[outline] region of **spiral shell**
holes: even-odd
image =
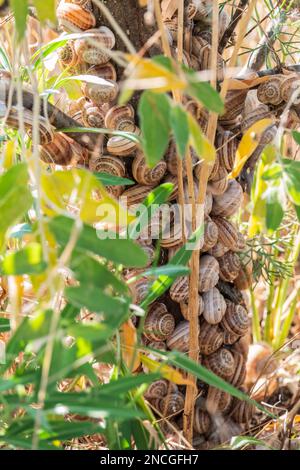
[[[289,76],[285,78],[282,82],[280,86],[280,91],[282,99],[286,102],[288,102],[294,94],[296,91],[300,89],[300,81],[298,76]]]
[[[222,319],[225,313],[226,309],[226,303],[224,298],[217,288],[215,287],[208,291],[209,292],[204,292],[202,296],[204,305],[203,315],[206,321],[211,324],[215,324],[219,323]]]
[[[239,340],[240,337],[241,336],[234,333],[230,332],[227,330],[223,330],[224,338],[224,344],[227,345],[231,345],[235,343]]]
[[[205,411],[203,411],[200,407],[196,407],[194,413],[194,418],[193,423],[194,431],[200,434],[203,434],[208,432],[211,426],[211,420],[209,414]]]
[[[107,144],[107,148],[108,152],[114,155],[120,156],[124,157],[131,156],[136,149],[137,145],[136,142],[132,141],[125,137],[121,136],[113,136],[108,140]],[[138,129],[136,127],[135,133],[138,133]]]
[[[243,259],[241,261],[241,267],[237,276],[234,281],[234,284],[236,288],[240,290],[245,290],[247,289],[251,286],[252,282],[252,278],[253,264],[251,259],[249,258],[245,263]]]
[[[212,325],[207,322],[208,321],[202,320],[200,326],[199,343],[200,353],[206,355],[212,354],[216,351],[222,346],[223,342],[223,333],[221,329],[220,329],[218,325]]]
[[[208,252],[208,253],[216,258],[219,258],[223,256],[229,249],[229,248],[225,246],[222,242],[218,241]]]
[[[116,105],[112,107],[107,111],[105,118],[105,127],[109,129],[113,129],[130,132],[134,132],[136,127],[134,121],[134,110],[131,105]]]
[[[236,153],[238,145],[237,140],[232,132],[228,131],[218,132],[216,139],[217,157],[220,162],[220,166],[224,167],[228,172],[231,172],[233,168]]]
[[[95,27],[96,23],[96,19],[92,12],[75,3],[67,3],[63,1],[59,5],[56,11],[56,13],[60,27],[65,31],[70,32],[76,31],[76,29],[85,30]]]
[[[61,64],[62,68],[69,67],[74,67],[78,64],[79,60],[78,56],[75,50],[74,43],[73,41],[68,41],[67,43],[58,50],[58,56],[60,65]]]
[[[225,100],[225,111],[223,115],[219,119],[220,123],[224,128],[228,129],[232,129],[236,125],[238,117],[243,111],[245,102],[247,95],[248,90],[230,90],[227,94]]]
[[[167,345],[170,350],[174,349],[184,353],[188,351],[189,349],[189,322],[187,321],[181,321],[175,328],[174,332],[170,336],[167,341]]]
[[[185,398],[183,394],[178,391],[174,393],[170,393],[164,397],[159,401],[159,410],[163,415],[164,416],[171,416],[175,415],[179,413],[183,410],[184,406]]]
[[[165,174],[166,170],[166,162],[162,160],[157,163],[153,168],[149,168],[146,162],[146,160],[142,151],[137,151],[136,155],[132,163],[132,173],[134,178],[138,183],[148,185],[154,185],[158,184]]]
[[[192,36],[192,53],[197,57],[199,65],[199,70],[209,70],[211,67],[211,63],[212,49],[210,44],[204,39],[198,36]],[[223,80],[224,68],[224,62],[222,56],[218,53],[217,60],[217,76],[218,80]]]
[[[149,280],[145,278],[140,278],[134,282],[129,285],[130,290],[132,294],[132,301],[133,303],[138,305],[139,304],[143,301],[147,294],[149,289]]]
[[[76,40],[74,46],[77,54],[81,61],[90,65],[100,65],[104,64],[109,61],[110,55],[101,48],[102,45],[107,49],[112,49],[115,44],[115,37],[113,33],[110,29],[105,26],[102,26],[98,29],[90,29],[87,31],[88,36],[81,38]]]
[[[199,292],[206,292],[213,288],[217,283],[219,279],[219,265],[216,259],[212,255],[205,254],[200,257],[199,285],[198,286]]]
[[[209,250],[216,245],[216,244],[218,240],[218,228],[216,224],[209,218],[208,219],[205,224],[204,238],[204,242],[201,252],[205,252]]]
[[[107,155],[103,155],[95,161],[90,162],[90,169],[93,171],[123,178],[126,174],[126,170],[124,162],[119,158],[115,156]],[[109,193],[116,197],[120,196],[124,189],[124,186],[105,186]]]
[[[257,93],[257,97],[260,102],[266,104],[279,105],[283,100],[281,93],[281,84],[286,77],[282,75],[277,75],[272,77],[267,81],[262,83],[258,86]]]
[[[244,335],[247,331],[249,326],[249,321],[248,314],[246,310],[242,305],[236,304],[230,301],[227,301],[227,306],[225,314],[222,320],[221,325],[223,329],[228,331],[228,332],[236,334],[240,336]]]
[[[41,116],[39,118],[39,137],[41,145],[48,144],[53,140],[54,136],[54,131],[52,127],[49,123],[47,119]],[[20,123],[20,116],[19,112],[13,105],[10,109],[5,121],[6,125],[14,129],[19,129]],[[23,109],[23,120],[24,126],[28,135],[32,138],[33,118],[33,113],[29,110]]]
[[[176,279],[173,283],[170,289],[170,296],[173,301],[180,303],[180,302],[184,302],[188,299],[189,295],[189,277],[187,276],[181,276]]]
[[[228,174],[226,168],[222,166],[219,166],[218,172],[212,177],[211,176],[208,185],[208,189],[209,189],[213,196],[223,195],[227,188],[229,183],[228,176]]]
[[[178,176],[178,157],[177,148],[175,142],[172,140],[169,146],[165,156],[164,158],[167,165],[168,172],[173,176]],[[186,175],[186,166],[183,160],[182,162],[182,167],[183,177],[187,176]]]
[[[203,365],[223,379],[228,379],[232,376],[234,369],[235,363],[233,354],[229,350],[224,348],[220,348],[215,352],[209,355],[204,357]]]
[[[102,83],[93,83],[87,82],[83,84],[82,89],[84,95],[89,99],[96,105],[100,106],[106,103],[113,101],[117,96],[119,89],[118,85],[115,81],[109,80],[104,80],[104,78]]]
[[[253,109],[248,111],[245,109],[242,115],[241,128],[243,132],[243,133],[258,121],[266,118],[270,118],[272,115],[267,105],[261,104],[260,104]]]
[[[219,257],[220,278],[225,281],[231,282],[237,277],[239,272],[241,268],[241,264],[240,259],[238,255],[232,251],[228,251],[228,252],[224,254],[220,259]]]
[[[56,133],[53,139],[50,143],[40,146],[40,158],[46,163],[50,163],[60,165],[67,165],[71,163],[72,157],[72,151],[71,146],[69,141],[64,134],[60,133]]]
[[[206,408],[208,412],[213,415],[218,412],[224,414],[225,414],[230,410],[232,402],[232,396],[227,393],[221,390],[214,387],[210,386],[208,390],[206,404]]]
[[[241,386],[244,382],[246,377],[246,362],[242,354],[241,354],[236,351],[232,351],[233,355],[234,355],[235,365],[234,372],[231,378],[230,377],[230,382],[233,386],[237,387]]]
[[[97,106],[90,102],[86,102],[83,107],[81,117],[82,115],[82,120],[83,124],[87,127],[99,128],[103,128],[104,127],[104,123],[105,113]]]
[[[187,320],[189,320],[189,308],[187,300],[186,302],[181,302],[180,305],[181,312],[183,317]],[[203,300],[201,295],[199,295],[198,298],[198,316],[200,316],[203,312],[204,307]]]
[[[122,195],[122,202],[129,207],[134,205],[139,204],[145,199],[152,190],[154,186],[149,186],[137,184],[137,185],[132,186],[125,190]]]
[[[235,225],[229,221],[221,217],[213,217],[213,221],[215,222],[218,227],[219,233],[219,239],[218,241],[220,242],[226,247],[230,250],[234,250],[238,241],[238,231]]]
[[[161,247],[171,249],[169,248],[175,247],[180,244],[181,244],[183,239],[182,230],[182,226],[181,221],[176,218],[173,220],[171,220],[170,227],[166,226],[162,232],[161,236],[161,240],[160,243]]]
[[[173,189],[170,195],[169,196],[167,202],[172,201],[177,198],[178,194],[178,178],[179,177],[168,174],[167,177],[166,175],[162,181],[162,183],[170,183],[173,185]]]
[[[254,414],[255,408],[252,404],[245,401],[242,401],[236,398],[234,398],[232,404],[232,410],[230,414],[231,417],[238,423],[249,423]]]
[[[163,398],[163,397],[167,395],[169,387],[169,382],[165,379],[160,379],[151,383],[148,387],[145,393],[145,397],[151,399]]]
[[[227,190],[221,195],[214,196],[214,200],[213,204],[212,213],[213,215],[218,216],[229,217],[236,213],[240,206],[242,202],[243,196],[243,191],[241,185],[235,180],[233,179],[229,181]]]
[[[117,74],[116,69],[112,63],[111,62],[107,62],[107,63],[99,65],[94,65],[90,67],[89,68],[86,73],[88,75],[93,75],[93,76],[116,82],[117,80]]]
[[[145,320],[144,327],[144,336],[152,341],[159,341],[164,340],[168,338],[173,334],[175,327],[175,321],[173,315],[169,313],[164,303],[156,302],[150,306],[149,311]]]

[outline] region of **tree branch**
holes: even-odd
[[[240,1],[232,17],[232,19],[229,25],[226,30],[225,30],[221,39],[219,43],[219,52],[221,55],[229,41],[232,37],[236,27],[248,3],[248,0],[240,0]]]

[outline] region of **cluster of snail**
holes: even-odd
[[[239,209],[243,198],[243,190],[238,181],[227,178],[233,168],[236,151],[242,131],[249,127],[257,120],[270,115],[274,111],[270,106],[289,100],[291,87],[287,89],[287,78],[277,76],[259,86],[255,103],[247,97],[248,91],[240,90],[229,91],[226,98],[224,114],[219,118],[216,139],[217,157],[209,177],[205,202],[205,231],[201,242],[200,259],[200,277],[198,288],[200,333],[199,337],[200,361],[204,366],[236,387],[242,389],[244,383],[249,342],[249,318],[242,291],[250,286],[252,278],[252,261],[241,256],[245,246],[245,240],[232,219]],[[57,9],[57,16],[60,28],[67,32],[86,31],[80,39],[69,40],[58,52],[60,66],[72,73],[90,74],[104,80],[83,83],[81,99],[65,103],[64,111],[83,126],[128,131],[139,134],[133,106],[116,104],[119,90],[117,72],[110,59],[110,52],[115,46],[115,35],[107,26],[98,26],[96,12],[91,0],[60,0]],[[163,182],[173,182],[174,188],[168,202],[171,206],[178,199],[177,156],[175,143],[171,142],[163,160],[151,169],[147,166],[143,152],[134,141],[115,135],[107,139],[105,146],[92,154],[61,132],[55,133],[41,122],[41,157],[43,161],[60,165],[85,165],[91,170],[134,179],[136,184],[127,188],[120,186],[111,186],[107,188],[114,197],[126,197],[128,208],[143,201],[150,191]],[[165,297],[151,304],[145,320],[143,336],[144,344],[158,350],[177,350],[187,354],[189,349],[189,314],[188,310],[189,278],[185,276],[177,279]],[[237,423],[248,423],[254,410],[248,403],[240,401],[221,391],[198,381],[199,392],[194,412],[194,435],[208,437],[214,430],[216,416],[223,416]],[[209,70],[211,55],[209,9],[210,1],[195,2],[191,1],[186,5],[185,20],[191,31],[190,50],[184,53],[185,64],[196,70]],[[145,396],[159,415],[171,421],[176,427],[181,428],[186,390],[163,379],[150,384]],[[164,264],[183,243],[179,228],[174,224],[171,236],[161,240],[160,247],[161,251],[160,262]],[[132,284],[133,301],[139,304],[147,292],[149,281],[145,278],[140,278]],[[177,19],[176,15],[164,19],[172,50],[176,53]],[[194,115],[205,133],[207,124],[207,113],[191,100],[184,103]],[[150,238],[140,242],[149,256],[149,265],[156,255],[155,242]],[[220,12],[220,38],[228,24],[225,12]],[[221,55],[218,59],[218,80],[224,76],[225,63]],[[195,190],[197,191],[200,163],[194,165]],[[279,86],[281,100],[275,98],[271,89],[274,85]],[[127,278],[137,273],[129,271],[125,273]],[[187,184],[184,180],[184,192],[187,199]],[[161,221],[157,220],[157,231],[161,230]],[[182,175],[186,177],[185,164]]]

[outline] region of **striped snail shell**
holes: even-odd
[[[173,187],[173,189],[167,200],[168,202],[172,201],[178,197],[178,176],[174,176],[170,174],[166,175],[168,176],[165,176],[162,182],[163,183],[172,183]]]
[[[222,242],[218,241],[208,252],[208,253],[216,258],[219,258],[223,256],[229,249],[229,248],[225,246]]]
[[[212,177],[210,176],[208,187],[213,196],[223,195],[227,188],[229,183],[228,177],[228,173],[225,167],[221,166],[219,166],[218,172]]]
[[[207,322],[208,321],[202,320],[200,326],[199,343],[200,353],[206,355],[212,354],[216,351],[222,346],[223,342],[223,333],[221,329],[220,329],[218,325],[212,325]]]
[[[107,143],[107,148],[108,152],[114,155],[120,156],[124,157],[131,156],[136,149],[138,144],[134,141],[122,136],[113,136],[111,137],[110,137]],[[136,126],[135,130],[135,134],[139,134],[139,130]]]
[[[179,413],[183,410],[185,401],[185,397],[184,396],[181,392],[177,391],[177,392],[170,393],[168,394],[159,401],[159,410],[163,415],[164,416],[170,416],[175,415]]]
[[[176,279],[173,283],[169,291],[171,299],[177,303],[184,302],[188,299],[189,295],[189,277],[187,276],[181,276]]]
[[[242,115],[241,126],[241,130],[244,132],[248,129],[254,124],[258,121],[267,118],[269,118],[273,115],[270,111],[268,106],[264,104],[261,104],[250,110],[249,111],[245,109]]]
[[[204,206],[204,215],[205,217],[209,216],[212,210],[213,204],[213,197],[212,193],[208,190],[206,193],[205,197]]]
[[[182,240],[182,227],[181,222],[182,221],[174,219],[176,220],[171,220],[170,227],[166,226],[164,230],[162,231],[160,245],[164,248],[171,248],[181,244]]]
[[[223,329],[224,340],[224,344],[227,345],[231,345],[235,343],[239,340],[240,337],[241,336],[235,333],[230,332],[227,330]]]
[[[200,408],[201,407],[196,407],[194,412],[194,416],[193,425],[194,431],[200,434],[204,434],[208,432],[211,426],[211,420],[209,414],[205,411]]]
[[[221,322],[226,310],[226,303],[224,298],[217,288],[214,287],[208,291],[203,293],[202,298],[203,298],[204,308],[203,315],[206,321],[211,324],[216,324]]]
[[[96,159],[97,160],[90,159],[89,166],[90,170],[97,172],[111,175],[121,177],[125,177],[126,171],[125,165],[123,161],[119,157],[108,155],[103,155]],[[119,197],[124,190],[124,186],[106,186],[106,190],[115,197]]]
[[[236,153],[238,145],[237,140],[232,132],[228,131],[218,132],[216,140],[217,156],[219,160],[221,166],[225,168],[229,172],[231,172],[233,168]]]
[[[282,82],[280,86],[280,90],[282,99],[286,102],[288,102],[297,90],[299,90],[300,86],[300,81],[298,76],[289,76],[285,78]]]
[[[277,76],[272,76],[269,80],[262,83],[258,86],[257,93],[257,97],[260,102],[266,104],[279,105],[283,100],[281,93],[281,85],[287,76],[281,75],[275,75]]]
[[[223,244],[223,245],[229,249],[233,250],[236,246],[238,239],[238,231],[235,225],[226,219],[225,219],[221,217],[213,217],[213,221],[215,222],[218,227],[219,233],[219,240],[217,240]]]
[[[184,353],[188,351],[189,349],[189,322],[187,321],[180,321],[182,322],[178,323],[170,337],[169,337],[167,341],[167,345],[170,350],[174,349]]]
[[[234,357],[235,363],[234,373],[230,379],[230,383],[234,386],[237,387],[241,386],[244,382],[246,377],[246,362],[242,354],[241,354],[236,351],[232,351]]]
[[[82,117],[82,109],[84,105],[86,102],[86,98],[84,97],[80,97],[80,98],[74,101],[72,100],[68,100],[64,108],[64,112],[81,124],[83,124]]]
[[[68,41],[67,43],[58,50],[58,56],[60,65],[61,64],[62,68],[69,67],[74,67],[78,64],[79,60],[78,56],[75,50],[74,41]]]
[[[90,29],[87,31],[88,36],[75,40],[75,45],[74,43],[75,50],[78,56],[81,61],[90,65],[100,65],[104,64],[109,61],[110,57],[108,53],[104,51],[101,47],[102,46],[109,50],[113,48],[115,44],[115,38],[114,34],[110,29],[105,26],[101,26],[100,28],[96,29]]]
[[[82,91],[85,96],[89,99],[96,105],[100,106],[106,103],[113,101],[117,96],[119,89],[118,85],[115,81],[103,79],[102,83],[95,83],[85,82],[82,87]]]
[[[148,387],[145,393],[145,397],[148,398],[153,399],[162,398],[167,395],[169,387],[169,382],[165,379],[160,379],[151,383]]]
[[[39,118],[39,139],[41,144],[48,144],[53,140],[54,136],[54,132],[52,127],[47,119],[41,116]],[[20,117],[19,112],[15,107],[11,107],[5,121],[6,125],[14,129],[19,129],[20,124],[19,117]],[[23,120],[26,131],[30,138],[32,138],[33,114],[31,110],[23,109]]]
[[[147,345],[148,348],[150,348],[161,351],[166,351],[166,343],[163,341],[150,341]],[[144,354],[149,358],[156,361],[161,362],[161,359],[156,356],[158,355],[154,352],[148,351]],[[148,367],[143,363],[142,364],[142,368],[145,373],[150,373],[150,371]],[[142,338],[145,339],[145,336]],[[148,340],[147,337],[146,340]]]
[[[228,379],[232,376],[235,364],[234,356],[229,350],[224,348],[220,348],[215,352],[207,356],[204,356],[203,365],[220,377],[224,379]]]
[[[72,159],[72,151],[71,146],[69,141],[64,134],[60,133],[56,133],[53,139],[50,143],[40,146],[40,157],[44,162],[49,164],[66,165],[70,164]]]
[[[206,402],[206,408],[209,414],[213,415],[218,412],[222,414],[226,414],[230,410],[232,402],[232,398],[231,395],[221,390],[211,386],[209,386]]]
[[[142,151],[138,150],[133,160],[132,165],[132,173],[134,178],[138,183],[146,185],[154,185],[158,184],[165,174],[166,170],[166,162],[162,160],[157,163],[152,169],[147,165],[145,157]]]
[[[147,256],[148,260],[147,265],[144,267],[148,267],[151,266],[155,258],[156,254],[156,250],[154,246],[152,244],[146,243],[146,241],[141,240],[137,240],[137,242],[139,245],[145,252]]]
[[[64,31],[69,32],[73,32],[79,29],[83,31],[95,27],[96,23],[96,18],[92,12],[84,8],[80,5],[73,3],[69,3],[62,1],[59,5],[56,11],[57,16],[59,25]]]
[[[219,119],[220,123],[222,127],[231,129],[236,125],[237,119],[242,112],[243,111],[245,102],[247,95],[248,90],[229,90],[226,96],[225,101],[225,112]]]
[[[148,292],[150,283],[148,279],[144,278],[141,278],[130,284],[129,285],[130,290],[132,294],[132,301],[133,303],[138,305],[139,304],[143,301],[146,296]]]
[[[212,49],[210,44],[204,39],[198,36],[192,36],[192,53],[197,57],[199,64],[199,70],[209,70],[211,67],[211,63]],[[223,80],[224,70],[224,62],[222,56],[218,53],[217,62],[217,76],[218,80]]]
[[[180,302],[180,307],[182,315],[186,320],[189,320],[189,308],[187,300],[186,302]],[[198,316],[199,316],[203,313],[204,307],[204,305],[203,300],[201,295],[199,295],[198,298]]]
[[[255,409],[254,405],[245,401],[242,401],[236,398],[233,398],[232,405],[232,409],[230,415],[237,423],[249,423],[254,414],[255,410]]]
[[[216,245],[216,244],[218,240],[218,228],[216,224],[209,218],[208,218],[205,223],[204,239],[204,243],[202,249],[200,251],[205,252],[209,250]]]
[[[152,190],[153,186],[137,184],[137,185],[132,186],[125,190],[122,195],[122,202],[129,207],[129,206],[133,206],[133,205],[142,203],[143,201]]]
[[[188,19],[190,20],[199,21],[203,20],[210,15],[210,14],[212,10],[212,4],[210,1],[204,0],[199,0],[196,2],[190,2],[186,8],[186,14]]]
[[[241,186],[234,178],[228,181],[228,186],[225,192],[221,195],[214,196],[213,208],[212,209],[212,214],[218,216],[229,217],[236,213],[240,206],[242,202],[243,196],[243,191]]]
[[[165,304],[160,302],[156,302],[150,306],[148,313],[145,320],[143,333],[145,337],[152,341],[159,341],[164,340],[168,338],[173,334],[175,327],[175,320],[172,314],[169,313]]]
[[[82,120],[83,124],[87,127],[99,128],[103,128],[104,127],[104,123],[105,113],[97,106],[95,106],[95,104],[91,102],[86,102],[82,108]]]
[[[106,62],[108,63],[98,65],[94,65],[88,68],[86,74],[105,79],[106,80],[110,80],[116,82],[117,80],[117,74],[116,69],[112,63],[110,62]]]
[[[250,334],[246,334],[238,339],[238,341],[234,343],[234,350],[242,354],[245,360],[247,360],[249,350],[250,340]]]
[[[238,232],[238,237],[237,244],[234,250],[232,251],[237,252],[239,252],[240,253],[244,251],[246,247],[246,243],[244,235],[239,231]]]
[[[130,132],[134,132],[136,127],[134,121],[134,110],[131,105],[116,105],[112,107],[107,111],[105,118],[105,127],[109,129],[113,129]]]
[[[241,267],[237,276],[234,281],[234,285],[240,290],[244,290],[248,289],[251,285],[252,283],[252,279],[253,263],[250,257],[251,256],[247,256],[247,259],[242,258],[241,261]]]
[[[226,311],[221,323],[223,329],[240,336],[245,335],[249,327],[249,320],[247,310],[243,306],[239,304],[235,304],[230,301],[226,301],[227,306]]]
[[[217,283],[219,279],[219,265],[216,259],[212,255],[205,254],[200,257],[199,285],[198,286],[199,292],[206,292],[213,288]]]
[[[169,146],[164,158],[167,165],[168,172],[173,176],[179,177],[178,176],[178,156],[176,144],[172,139]],[[182,163],[183,177],[187,176],[186,175],[186,166],[183,160]]]
[[[93,8],[91,0],[65,0],[66,2],[75,4],[79,5],[83,8],[87,10],[92,11]]]
[[[239,272],[241,268],[241,264],[240,259],[238,255],[232,251],[228,251],[228,252],[224,254],[220,259],[219,257],[220,278],[225,281],[231,282],[237,277]]]

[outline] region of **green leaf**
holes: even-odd
[[[150,91],[145,91],[142,95],[139,101],[138,113],[139,115],[142,133],[143,148],[147,162],[150,167],[154,167],[162,158],[167,148],[169,140],[170,126],[169,118],[170,110],[170,101],[166,94],[161,94]]]
[[[22,40],[25,34],[26,28],[26,24],[28,12],[28,0],[10,0],[10,4],[14,15],[18,41]]]
[[[4,333],[5,332],[10,331],[10,320],[5,318],[0,318],[0,333]]]
[[[293,162],[294,163],[289,163],[284,165],[284,181],[286,186],[287,192],[292,202],[297,205],[300,205],[300,166],[298,165],[300,162]],[[293,161],[288,161],[291,162]]]
[[[190,80],[189,81],[189,85],[187,89],[187,94],[195,98],[199,101],[210,111],[220,114],[224,113],[224,105],[222,100],[218,92],[207,82],[200,82],[196,83]],[[190,77],[190,74],[187,76]]]
[[[44,22],[48,20],[55,24],[56,20],[56,0],[32,0],[33,4],[36,7],[38,19],[42,22]]]
[[[172,64],[172,59],[163,55],[152,56],[152,61],[165,68],[169,71],[172,72],[174,71],[173,62]]]
[[[277,163],[273,163],[272,165],[267,167],[264,171],[262,175],[262,179],[266,181],[273,180],[277,180],[282,177],[283,172],[282,167],[281,165]]]
[[[24,248],[16,252],[10,253],[5,256],[2,263],[2,272],[7,275],[38,274],[44,272],[47,267],[47,263],[44,261],[43,256],[42,246],[38,243],[30,243]]]
[[[117,234],[110,234],[109,232],[97,231],[90,226],[83,224],[82,229],[76,244],[76,250],[83,252],[90,252],[103,257],[118,264],[122,264],[127,267],[144,267],[147,263],[147,256],[142,248],[129,239],[118,238]],[[65,247],[70,238],[72,230],[74,227],[75,221],[69,217],[59,216],[52,219],[49,223],[49,228],[54,234],[56,239],[61,246]],[[107,238],[111,236],[114,238]]]
[[[292,131],[292,135],[296,143],[300,145],[300,132],[296,131]]]
[[[156,380],[160,378],[160,373],[152,373],[150,374],[141,374],[134,376],[124,377],[120,377],[116,380],[111,380],[110,383],[102,385],[99,391],[100,394],[103,394],[115,396],[125,394],[130,391],[142,385],[149,384]]]
[[[136,183],[135,182],[127,178],[123,178],[118,176],[112,175],[105,173],[93,172],[96,177],[103,185],[108,186],[134,185]]]
[[[229,445],[228,446],[229,449],[234,450],[238,450],[248,445],[252,446],[255,445],[271,450],[275,450],[273,448],[267,444],[262,440],[249,436],[235,436],[233,437],[232,437]]]
[[[186,275],[190,273],[190,269],[187,266],[179,265],[166,264],[166,265],[155,267],[150,268],[144,271],[140,274],[141,277],[159,277],[157,276],[163,275],[176,278],[177,277]],[[132,280],[130,281],[139,277],[139,275],[130,279]]]
[[[189,127],[187,115],[184,109],[179,105],[175,105],[171,108],[170,119],[170,124],[175,137],[176,145],[179,154],[181,158],[184,158],[186,151],[189,139]]]
[[[0,212],[1,216],[0,221],[0,249],[3,243],[8,228],[17,223],[31,207],[33,199],[28,186],[28,176],[26,164],[22,163],[12,167],[0,177]]]
[[[207,138],[203,133],[196,119],[190,114],[188,114],[188,118],[190,137],[190,144],[194,149],[198,157],[199,158],[204,160],[208,163],[212,164],[216,157],[216,153],[215,149],[211,143],[209,142]]]
[[[267,189],[267,190],[264,194],[264,199],[266,199],[266,226],[268,230],[275,231],[279,227],[284,215],[284,212],[281,203],[279,199],[279,189],[276,185],[275,187],[271,187]]]
[[[1,68],[2,68],[7,71],[11,71],[12,70],[10,61],[8,56],[4,47],[0,46],[0,60]]]
[[[299,222],[300,220],[300,206],[294,205],[294,208],[297,215]]]

